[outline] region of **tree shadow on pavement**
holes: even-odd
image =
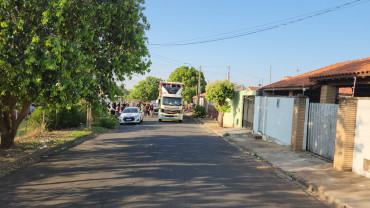
[[[94,139],[88,141],[61,154],[56,155],[30,167],[16,172],[11,175],[4,177],[0,183],[0,207],[46,207],[50,206],[63,207],[231,207],[326,207],[322,203],[309,196],[289,182],[277,177],[270,169],[264,167],[256,159],[241,152],[218,137],[210,134],[189,120],[185,123],[160,123],[153,121],[149,121],[141,126],[121,126],[116,132],[102,135]]]

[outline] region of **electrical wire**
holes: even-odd
[[[314,12],[309,13],[304,15],[300,15],[293,18],[287,18],[288,21],[284,21],[282,20],[253,27],[239,30],[232,32],[223,33],[218,35],[208,36],[208,37],[222,36],[218,38],[209,39],[198,41],[192,41],[194,40],[205,39],[203,38],[199,38],[167,43],[160,43],[148,44],[154,46],[180,46],[200,44],[219,41],[237,38],[246,36],[267,31],[285,26],[299,22],[335,11],[353,6],[364,3],[369,2],[370,0],[362,1],[364,0],[355,0],[350,2],[326,9]],[[227,36],[223,36],[222,35],[226,34],[230,34],[248,29],[253,28],[260,28],[254,30]],[[262,27],[267,25],[271,25],[272,26]],[[272,24],[274,23],[280,23],[278,24]]]

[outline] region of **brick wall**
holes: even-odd
[[[302,150],[303,145],[304,129],[305,122],[306,102],[306,98],[301,97],[303,98],[295,98],[294,101],[293,116],[292,127],[291,146],[291,150],[294,151],[298,151]]]
[[[335,170],[342,171],[352,171],[353,153],[354,144],[356,121],[357,103],[357,99],[353,98],[343,98],[339,100],[338,114],[335,146],[334,161],[333,166]]]
[[[321,88],[320,99],[320,103],[328,103],[335,104],[336,100],[337,90],[336,86],[324,85]]]

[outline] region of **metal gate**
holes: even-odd
[[[309,109],[308,128],[307,140],[308,142],[307,149],[312,152],[316,154],[320,155],[331,160],[335,159],[334,158],[335,143],[336,131],[338,104],[314,103],[310,103]]]
[[[248,129],[253,129],[254,110],[254,102],[255,96],[244,96],[243,107],[243,114],[242,123],[242,127],[244,127]]]

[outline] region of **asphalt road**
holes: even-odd
[[[141,125],[129,125],[119,126],[116,131],[99,136],[69,150],[46,159],[41,162],[7,176],[0,179],[0,207],[229,207],[327,207],[322,203],[304,192],[291,182],[275,176],[273,172],[253,157],[246,155],[189,118],[185,118],[183,123],[171,122],[159,122],[155,119],[145,119]]]

